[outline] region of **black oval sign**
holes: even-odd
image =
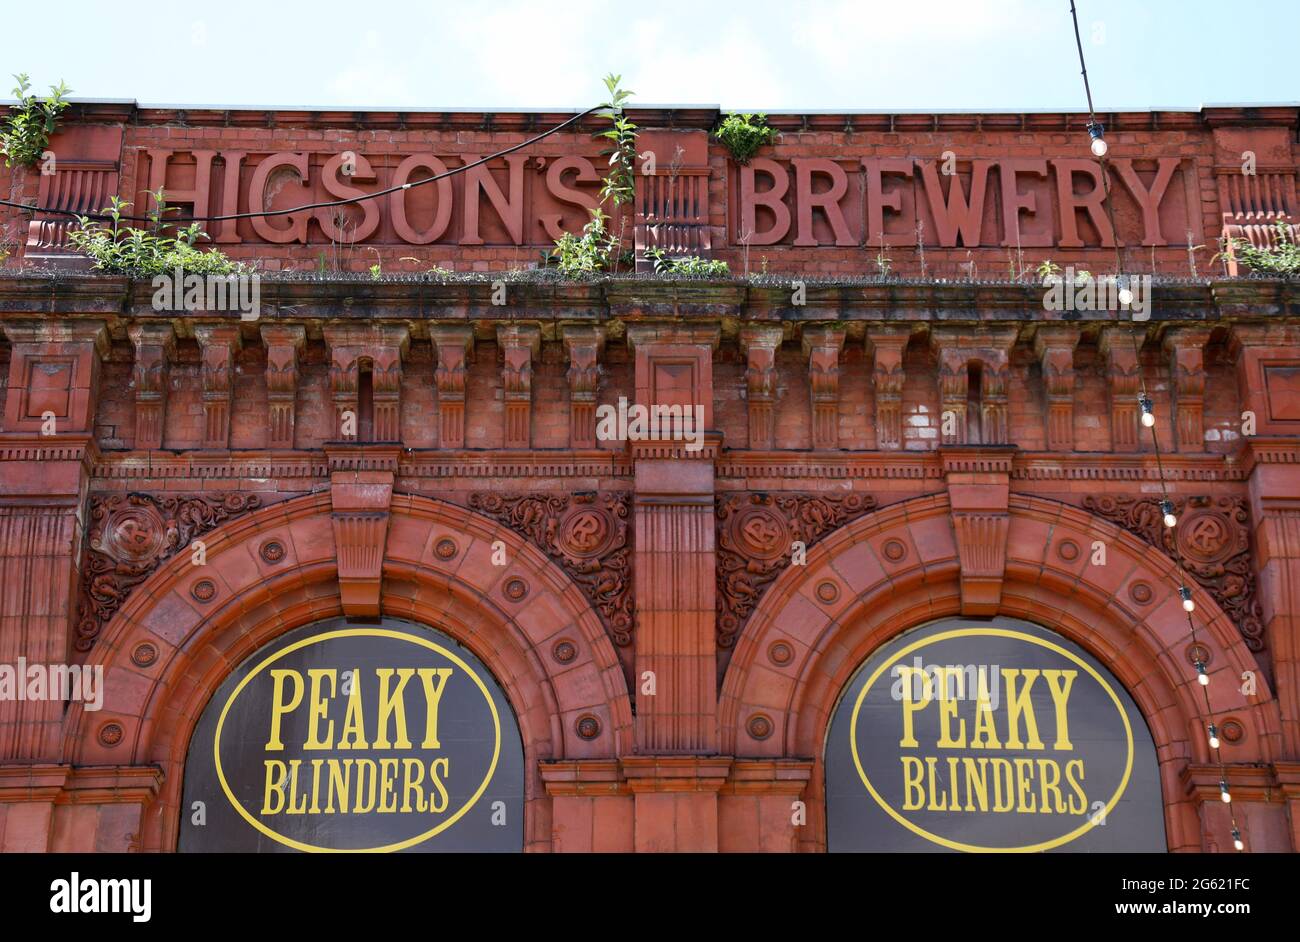
[[[341,619],[292,631],[251,656],[229,676],[202,714],[187,757],[180,850],[347,851],[522,850],[523,758],[517,723],[503,693],[481,662],[453,639],[435,630],[390,619],[378,625],[355,625]]]
[[[1000,618],[989,621],[950,619],[907,632],[872,655],[851,681],[833,716],[827,747],[828,842],[831,850],[1023,852],[1056,850],[1159,851],[1166,850],[1156,756],[1149,732],[1132,699],[1099,662],[1061,636],[1026,622]]]

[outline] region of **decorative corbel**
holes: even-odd
[[[812,406],[813,449],[838,449],[839,401],[839,358],[845,335],[844,328],[834,325],[815,325],[804,328],[802,339],[803,352],[809,359],[809,376]]]
[[[141,450],[154,450],[162,447],[167,399],[169,366],[175,355],[175,331],[169,322],[149,322],[128,327],[128,335],[135,349],[133,380],[135,396],[135,426],[134,447]]]
[[[587,325],[563,325],[562,331],[563,342],[569,366],[567,371],[570,393],[570,420],[569,445],[576,450],[596,448],[595,425],[596,402],[601,371],[600,360],[604,349],[606,334],[605,327]]]
[[[473,333],[469,326],[434,326],[429,329],[435,353],[435,382],[438,392],[440,420],[440,447],[445,448],[463,448],[465,439],[465,395],[468,363],[473,359]]]
[[[269,412],[269,425],[268,446],[274,449],[293,449],[296,411],[296,397],[299,379],[298,368],[298,355],[305,342],[305,328],[300,325],[263,325],[260,330],[267,352],[266,380]]]
[[[202,364],[201,372],[203,409],[205,419],[203,448],[224,449],[229,447],[231,408],[236,355],[242,347],[242,338],[239,326],[222,324],[218,325],[196,325],[195,335],[200,347]]]
[[[1072,451],[1074,447],[1074,383],[1075,373],[1073,363],[1074,352],[1080,333],[1074,326],[1040,326],[1034,340],[1035,355],[1041,365],[1044,389],[1047,451]]]
[[[528,449],[531,444],[531,416],[533,361],[540,353],[540,329],[536,324],[498,324],[497,339],[502,358],[502,379],[504,403],[504,428],[503,443],[505,448]]]
[[[769,326],[748,326],[741,329],[739,336],[740,348],[747,361],[745,377],[748,408],[748,445],[750,449],[771,449],[774,445],[774,407],[777,386],[776,355],[783,339],[783,328]]]

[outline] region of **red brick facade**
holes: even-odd
[[[715,112],[637,112],[656,171],[638,176],[638,203],[621,221],[630,242],[726,259],[734,279],[686,280],[633,275],[573,282],[519,275],[597,200],[597,121],[442,184],[363,203],[341,227],[327,213],[209,225],[218,248],[278,276],[262,280],[260,317],[155,308],[150,284],[79,271],[55,222],[0,215],[17,253],[0,272],[0,661],[103,664],[106,705],[0,701],[0,850],[175,850],[180,823],[182,766],[197,718],[234,665],[283,632],[332,617],[390,615],[439,627],[476,653],[506,692],[524,738],[527,850],[819,851],[827,847],[823,747],[834,705],[864,659],[898,633],[944,616],[1015,616],[1059,632],[1101,660],[1137,702],[1156,744],[1169,850],[1232,849],[1206,722],[1219,725],[1237,819],[1252,850],[1300,850],[1300,429],[1300,333],[1295,282],[1239,277],[1234,260],[1212,259],[1222,232],[1263,243],[1273,221],[1295,222],[1296,108],[1107,115],[1113,209],[1125,272],[1158,275],[1150,315],[1045,310],[1037,263],[1112,272],[1117,251],[1079,114],[774,116],[782,137],[742,168],[708,134]],[[202,215],[286,207],[414,180],[512,145],[566,118],[550,114],[185,112],[79,104],[54,142],[56,173],[17,172],[19,194],[81,211],[165,185],[171,201]],[[596,434],[598,408],[620,402],[701,405],[705,432],[697,450],[683,441],[606,441]],[[1199,650],[1192,652],[1171,548],[1193,575]],[[1182,522],[1171,545],[1159,524],[1160,466]],[[1162,464],[1137,416],[1140,378],[1153,399]],[[1213,715],[1207,717],[1192,664],[1200,656],[1212,677]],[[419,278],[435,264],[483,278]],[[361,434],[339,433],[355,411]]]

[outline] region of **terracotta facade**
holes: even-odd
[[[1235,260],[1211,259],[1221,233],[1266,242],[1271,223],[1295,221],[1297,108],[1107,115],[1114,229],[1079,115],[774,115],[782,139],[741,167],[708,134],[715,111],[635,112],[656,169],[637,176],[638,202],[619,220],[631,244],[726,259],[736,279],[674,280],[635,274],[576,282],[520,275],[597,200],[597,119],[467,175],[356,206],[342,223],[326,213],[210,225],[218,248],[263,270],[257,319],[215,310],[158,310],[151,284],[84,271],[57,220],[2,216],[18,252],[0,272],[0,661],[104,665],[105,705],[0,699],[0,851],[176,849],[186,749],[199,715],[234,665],[283,632],[334,617],[393,616],[440,627],[475,653],[507,693],[525,743],[525,848],[536,851],[824,851],[824,739],[839,696],[870,652],[907,629],[946,616],[1014,616],[1059,632],[1096,656],[1133,696],[1155,739],[1170,851],[1232,849],[1205,724],[1218,724],[1238,821],[1252,850],[1300,850],[1300,541],[1300,330],[1295,282],[1239,277]],[[19,194],[82,211],[164,186],[171,202],[202,215],[284,207],[418,179],[517,143],[567,117],[553,114],[184,112],[78,104],[55,141],[56,173],[17,172]],[[1124,272],[1156,275],[1149,321],[1113,311],[1046,311],[1034,268],[1043,259],[1095,272],[1114,270],[1118,241]],[[598,415],[621,403],[700,406],[701,440],[610,441],[598,433]],[[1193,577],[1199,649],[1191,649],[1174,559]],[[1138,418],[1141,387],[1153,399],[1160,460]],[[1171,537],[1159,523],[1162,473],[1181,522]],[[1210,671],[1214,714],[1206,716],[1193,662]],[[435,264],[482,278],[423,278]]]

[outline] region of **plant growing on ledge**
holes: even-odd
[[[1245,239],[1237,238],[1228,240],[1227,250],[1253,272],[1283,275],[1300,275],[1300,244],[1292,239],[1290,225],[1279,219],[1275,225],[1275,244],[1270,247],[1257,247]]]
[[[606,221],[609,217],[598,208],[591,210],[591,220],[585,225],[581,237],[567,231],[556,242],[550,256],[556,263],[560,271],[566,275],[575,276],[600,272],[610,268],[619,248],[619,239],[607,231]]]
[[[698,256],[671,258],[661,249],[646,249],[645,256],[653,262],[655,274],[682,275],[727,276],[730,272],[728,263],[722,260],[708,260]]]
[[[73,248],[95,261],[94,268],[106,273],[138,277],[151,277],[180,269],[188,273],[223,275],[251,274],[251,268],[243,263],[236,263],[217,250],[203,251],[195,247],[195,243],[208,237],[196,222],[178,231],[174,238],[141,229],[120,226],[121,215],[132,204],[112,196],[110,206],[101,211],[113,218],[111,227],[81,216],[79,226],[69,231],[68,240]],[[158,193],[154,196],[158,206],[150,216],[155,220],[155,230],[166,208]]]
[[[58,117],[69,104],[64,98],[70,90],[62,80],[58,86],[50,86],[51,95],[44,99],[28,94],[30,83],[27,73],[13,75],[18,83],[12,91],[19,104],[13,107],[6,126],[0,133],[0,150],[5,156],[6,167],[33,165],[41,158],[55,129]]]
[[[741,114],[732,112],[728,114],[721,122],[715,132],[715,136],[728,150],[739,164],[746,165],[759,148],[774,141],[778,134],[777,130],[767,124],[765,114]]]

